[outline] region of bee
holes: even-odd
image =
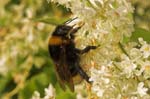
[[[83,49],[79,49],[75,47],[75,43],[74,41],[75,37],[75,33],[81,28],[83,24],[77,24],[70,26],[69,24],[73,22],[73,21],[77,19],[77,18],[70,20],[62,24],[57,26],[52,34],[52,35],[49,39],[48,46],[50,57],[51,57],[54,64],[55,69],[56,73],[57,79],[59,82],[62,89],[66,90],[66,85],[67,85],[73,93],[74,89],[74,83],[73,79],[76,75],[80,75],[81,78],[86,80],[90,84],[89,77],[81,67],[80,64],[80,55],[81,55],[88,52],[92,49],[96,49],[98,47],[96,46],[88,46]]]

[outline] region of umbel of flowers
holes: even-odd
[[[65,6],[70,9],[72,13],[72,17],[77,17],[80,21],[84,22],[84,26],[77,32],[75,43],[76,41],[76,47],[81,49],[88,45],[101,45],[97,49],[90,52],[81,56],[81,66],[86,69],[90,76],[90,81],[93,82],[90,90],[86,89],[91,92],[90,96],[91,98],[96,97],[102,99],[150,99],[148,92],[148,88],[150,87],[150,83],[148,79],[150,78],[150,63],[149,59],[150,53],[150,45],[141,38],[139,38],[139,43],[133,42],[124,43],[124,38],[131,36],[134,29],[133,24],[134,24],[132,16],[133,10],[134,10],[131,5],[127,0],[51,0],[51,1]],[[82,93],[77,93],[80,94]],[[80,98],[81,99],[81,95]]]

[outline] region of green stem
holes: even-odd
[[[124,48],[122,44],[119,42],[118,44],[122,52],[130,58],[129,54],[127,52]]]

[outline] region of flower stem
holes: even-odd
[[[127,52],[124,48],[122,44],[119,42],[118,44],[122,52],[130,58],[129,54]]]

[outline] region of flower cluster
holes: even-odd
[[[84,69],[89,69],[90,79],[93,82],[91,88],[91,93],[95,96],[99,97],[101,99],[140,99],[144,98],[145,99],[149,99],[150,97],[148,93],[148,89],[150,86],[149,82],[150,74],[150,63],[149,59],[150,55],[150,45],[139,37],[139,43],[135,42],[123,43],[123,37],[130,37],[134,29],[133,26],[134,23],[132,17],[133,9],[129,1],[125,0],[51,0],[52,2],[56,2],[60,4],[64,5],[71,10],[73,14],[72,17],[78,17],[83,23],[84,21],[84,26],[80,29],[76,36],[76,43],[78,48],[83,48],[88,45],[96,45],[94,46],[101,45],[97,49],[90,52],[81,56],[81,64]],[[80,96],[80,94],[77,95]]]
[[[4,25],[4,26],[0,26],[0,32],[1,30],[0,37],[0,69],[0,75],[7,75],[7,73],[19,67],[21,67],[21,68],[25,66],[25,68],[29,68],[34,64],[39,67],[43,64],[45,63],[45,59],[40,57],[40,55],[36,55],[41,51],[43,51],[47,50],[47,38],[49,34],[50,33],[46,32],[45,34],[40,33],[46,30],[47,32],[46,24],[39,22],[35,22],[31,21],[31,18],[35,17],[36,11],[38,10],[38,6],[42,6],[42,3],[40,2],[35,2],[37,7],[37,8],[34,6],[29,6],[27,8],[23,8],[27,3],[29,1],[24,2],[20,2],[20,5],[18,5],[14,6],[10,5],[12,8],[11,12],[9,11],[7,12],[5,8],[10,1],[11,0],[8,0],[4,2],[1,2],[2,7],[3,6],[0,12],[1,16],[1,18],[0,19],[4,21]],[[11,22],[11,24],[7,23],[10,22]],[[30,60],[30,62],[28,61],[26,60]],[[7,25],[6,27],[5,24]],[[19,28],[18,26],[19,23]],[[24,16],[23,14],[24,12]]]
[[[149,86],[150,70],[150,65],[148,49],[150,45],[150,44],[148,44],[141,38],[139,38],[139,44],[133,44],[133,42],[127,45],[124,45],[124,47],[126,51],[128,54],[127,55],[124,53],[120,54],[119,58],[117,58],[114,60],[110,61],[110,63],[103,65],[95,69],[94,66],[90,69],[91,75],[91,76],[90,80],[93,81],[92,87],[92,91],[98,96],[102,98],[103,99],[120,99],[124,98],[131,99],[139,99],[143,98],[146,99],[150,98],[150,96],[148,93]]]
[[[60,4],[62,4],[71,9],[72,13],[73,13],[73,17],[77,17],[82,20],[85,24],[84,25],[78,34],[77,39],[77,41],[82,42],[78,44],[78,47],[83,47],[87,45],[87,44],[91,44],[96,43],[103,44],[112,42],[112,43],[121,41],[123,36],[130,36],[132,31],[133,31],[133,23],[132,16],[133,8],[132,8],[130,3],[129,3],[124,0],[88,0],[84,1],[78,0],[50,0],[53,2],[57,2]]]

